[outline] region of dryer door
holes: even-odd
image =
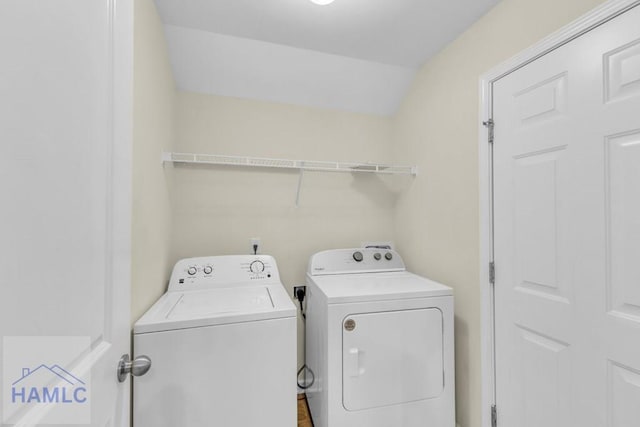
[[[444,388],[443,349],[443,313],[437,308],[421,309],[385,312],[356,314],[345,317],[342,325],[343,347],[343,407],[349,411],[355,411],[438,397]]]

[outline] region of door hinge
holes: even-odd
[[[490,262],[489,265],[489,278],[490,284],[495,284],[495,264],[494,262]]]
[[[497,409],[496,405],[492,405],[491,408],[491,426],[493,427],[497,427]]]
[[[494,130],[495,124],[493,120],[494,119],[488,119],[487,121],[483,122],[483,124],[488,130],[488,142],[491,144],[495,143],[494,142]]]

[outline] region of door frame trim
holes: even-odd
[[[493,286],[490,282],[489,264],[494,261],[493,253],[493,182],[492,145],[488,143],[487,130],[482,123],[493,118],[492,109],[493,98],[492,89],[494,82],[573,40],[629,10],[640,5],[640,0],[609,0],[566,26],[483,74],[479,81],[479,92],[480,102],[478,126],[479,196],[480,259],[479,274],[479,282],[481,286],[481,363],[482,427],[491,427],[491,406],[496,404],[495,381],[495,344],[494,329],[495,319]]]

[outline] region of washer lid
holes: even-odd
[[[295,316],[296,312],[295,306],[286,293],[281,284],[261,286],[237,286],[204,290],[200,291],[172,292],[165,293],[134,326],[134,333],[144,333],[165,331],[179,329],[235,323]]]
[[[314,276],[308,275],[309,280],[315,283],[329,303],[338,303],[376,301],[443,296],[453,295],[452,289],[439,283],[405,271],[406,272],[389,272],[354,274],[345,274],[325,276]]]

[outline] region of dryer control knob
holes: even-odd
[[[385,255],[385,259],[388,260],[392,260],[393,257],[392,253],[388,252]]]
[[[212,267],[208,265],[206,266],[205,266],[203,270],[206,275],[207,273],[207,275],[212,273]]]
[[[192,267],[194,266],[190,267],[189,267],[187,271],[189,275],[195,275],[197,271],[196,267]]]
[[[375,260],[380,260],[381,258],[381,254],[379,253],[375,253],[373,257],[374,257]]]
[[[362,252],[358,251],[357,251],[353,253],[353,259],[357,262],[361,262],[363,260],[363,256]]]

